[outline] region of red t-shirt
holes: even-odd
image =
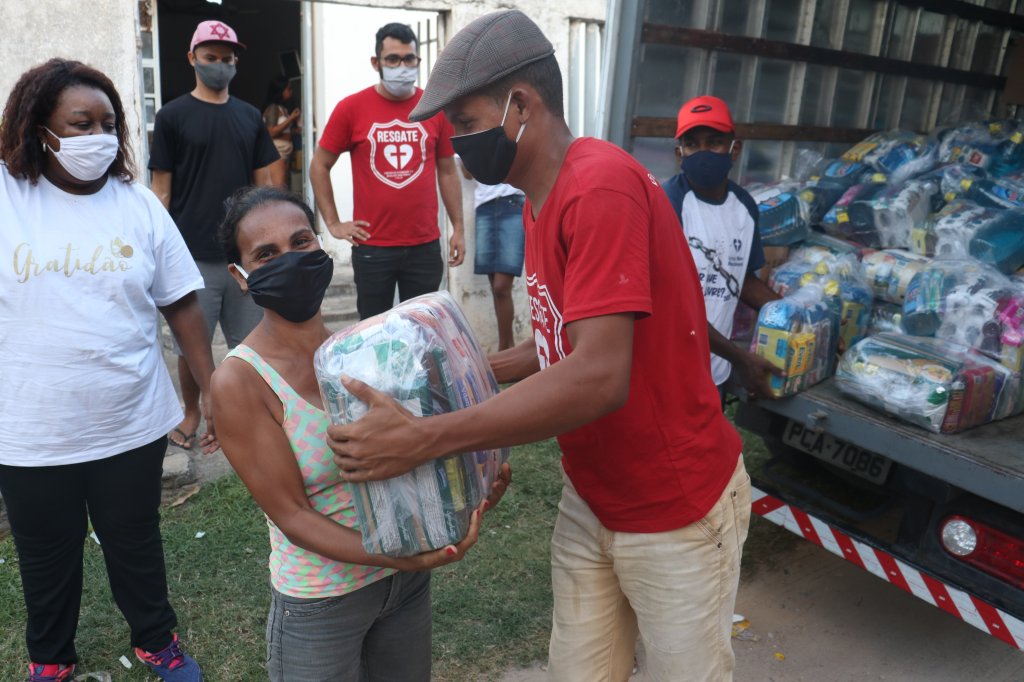
[[[370,224],[367,230],[372,237],[364,243],[376,246],[409,246],[426,243],[439,238],[436,174],[436,159],[455,155],[449,138],[455,133],[446,118],[440,113],[426,121],[414,123],[407,118],[423,94],[418,88],[414,96],[400,102],[385,99],[371,86],[340,101],[333,110],[318,144],[335,155],[350,151],[353,174],[354,200],[353,220],[365,220]]]
[[[735,468],[743,443],[722,412],[719,395],[710,375],[710,353],[703,296],[695,266],[674,212],[656,178],[620,148],[596,139],[584,138],[572,142],[551,192],[535,221],[529,201],[523,210],[526,235],[525,265],[536,346],[542,369],[572,352],[565,325],[577,320],[622,312],[636,312],[629,397],[625,407],[559,437],[563,467],[576,489],[605,527],[620,532],[661,532],[676,529],[703,518],[720,497]]]

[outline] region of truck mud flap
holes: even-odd
[[[953,586],[861,539],[854,538],[850,534],[775,497],[755,486],[752,490],[752,511],[767,520],[847,560],[924,601],[941,609],[1019,650],[1024,650],[1024,621],[959,588]]]

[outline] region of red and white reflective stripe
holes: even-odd
[[[921,572],[888,553],[860,542],[817,518],[770,495],[755,487],[752,491],[752,511],[766,519],[816,544],[960,619],[1016,648],[1024,650],[1024,622],[968,593]]]

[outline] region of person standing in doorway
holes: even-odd
[[[362,320],[392,308],[397,288],[400,301],[438,290],[444,271],[438,222],[437,187],[454,230],[448,242],[448,265],[455,268],[465,260],[460,183],[450,140],[453,128],[440,113],[420,122],[409,121],[409,114],[423,96],[416,84],[420,60],[416,35],[408,25],[390,22],[376,32],[375,55],[369,60],[380,80],[374,85],[343,99],[334,109],[315,150],[309,171],[317,207],[331,235],[350,242],[359,316]],[[353,219],[341,221],[329,172],[343,152],[350,152],[354,187]]]
[[[273,144],[282,158],[271,166],[273,185],[286,189],[290,188],[291,162],[294,151],[293,136],[297,133],[301,112],[297,107],[289,109],[293,94],[290,80],[287,76],[281,75],[274,78],[269,85],[267,96],[263,111],[263,119],[273,140]]]
[[[172,216],[203,277],[205,287],[198,292],[208,337],[211,341],[219,321],[229,349],[237,345],[259,322],[263,312],[248,298],[243,296],[229,275],[225,257],[215,235],[223,217],[225,200],[242,186],[272,184],[270,167],[280,159],[258,109],[230,95],[229,84],[234,77],[241,52],[245,49],[232,28],[219,21],[203,21],[197,26],[189,47],[188,60],[195,70],[195,88],[165,105],[156,116],[149,166],[152,173],[151,188]],[[169,433],[170,444],[186,449],[195,448],[200,417],[200,389],[177,345],[179,378],[185,414],[182,422]]]
[[[474,223],[475,241],[474,273],[488,276],[496,316],[498,335],[498,350],[506,350],[514,345],[513,323],[514,319],[514,301],[512,295],[514,279],[522,274],[524,255],[523,206],[526,198],[521,190],[504,183],[489,185],[475,180],[463,165],[463,176],[475,182],[475,218]]]

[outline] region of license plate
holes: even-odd
[[[789,421],[783,436],[783,442],[788,445],[811,455],[825,462],[872,482],[880,484],[885,481],[892,464],[890,459],[837,439],[827,433],[819,433],[806,427],[798,421]]]

